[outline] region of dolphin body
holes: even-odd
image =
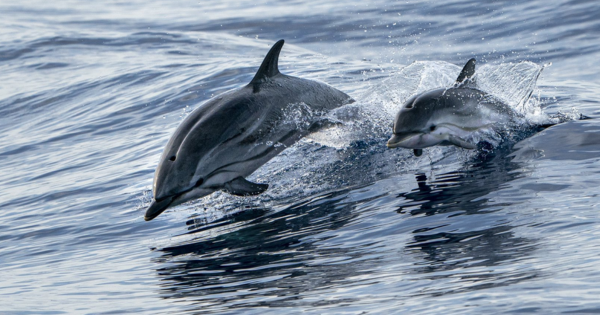
[[[170,207],[195,199],[200,198],[220,190],[239,196],[257,195],[267,190],[268,184],[253,183],[244,179],[257,169],[299,139],[322,126],[325,120],[312,114],[323,113],[354,101],[350,96],[325,84],[282,74],[278,71],[278,59],[284,41],[280,40],[271,48],[251,82],[242,88],[224,93],[208,101],[192,112],[180,125],[167,143],[155,173],[153,188],[153,200],[145,214],[145,221],[151,220]],[[305,110],[293,111],[297,115],[289,119],[290,107],[295,105]]]
[[[463,68],[454,85],[449,88],[434,89],[412,97],[405,102],[396,116],[393,127],[393,136],[386,142],[389,148],[399,147],[413,149],[416,156],[421,156],[423,148],[438,145],[452,145],[470,150],[477,148],[476,144],[471,143],[466,140],[473,134],[483,130],[488,130],[496,125],[510,122],[516,114],[510,107],[491,95],[472,87],[473,83],[471,79],[475,73],[475,59],[470,59]]]

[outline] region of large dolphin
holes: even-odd
[[[393,127],[393,136],[386,142],[389,148],[399,147],[413,149],[416,156],[421,156],[423,148],[438,145],[453,145],[467,149],[476,149],[476,144],[467,141],[472,135],[483,130],[488,130],[496,125],[510,122],[516,114],[510,107],[491,95],[472,87],[472,78],[475,73],[475,59],[470,59],[466,64],[452,87],[432,90],[413,96],[405,102],[396,116]]]
[[[192,112],[180,125],[167,143],[155,173],[153,188],[154,198],[145,215],[145,221],[150,221],[169,207],[208,195],[218,190],[239,196],[257,195],[265,191],[269,185],[249,182],[245,178],[280,152],[320,126],[324,120],[320,114],[354,101],[350,96],[325,84],[282,74],[278,71],[278,59],[284,41],[280,40],[271,48],[251,82],[242,88],[224,93],[208,101]],[[294,107],[301,110],[289,110]]]

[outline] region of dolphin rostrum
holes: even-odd
[[[467,149],[476,149],[476,145],[467,140],[478,131],[487,130],[499,124],[507,123],[513,119],[515,113],[510,107],[491,95],[472,87],[474,82],[475,66],[475,59],[470,59],[466,64],[452,87],[431,90],[411,97],[403,105],[395,118],[393,128],[393,136],[386,142],[389,148],[399,147],[413,149],[416,156],[421,156],[423,148],[438,145],[452,145]]]
[[[312,131],[316,130],[326,122],[322,115],[333,109],[354,101],[350,96],[323,83],[281,74],[278,68],[278,59],[284,40],[279,40],[269,51],[251,82],[242,88],[224,93],[208,101],[192,112],[180,125],[167,143],[155,173],[153,188],[153,200],[145,214],[145,221],[150,221],[169,207],[208,195],[218,190],[239,196],[257,195],[268,189],[268,184],[252,183],[245,179],[257,169],[282,151]]]

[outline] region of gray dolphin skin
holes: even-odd
[[[421,156],[423,148],[438,145],[452,145],[470,150],[476,148],[476,144],[471,143],[466,140],[476,132],[492,128],[496,124],[507,123],[512,120],[515,114],[510,107],[491,95],[472,87],[472,78],[475,73],[475,59],[470,59],[466,64],[452,87],[431,90],[418,95],[413,96],[405,102],[395,117],[393,128],[393,135],[386,143],[389,148],[399,147],[413,149],[415,156]]]
[[[268,184],[253,183],[244,179],[257,169],[285,149],[309,133],[319,128],[324,120],[318,113],[325,113],[332,109],[354,102],[350,96],[334,88],[322,83],[281,74],[278,69],[278,59],[284,41],[280,40],[271,48],[251,82],[242,88],[225,93],[209,100],[191,113],[180,125],[167,143],[155,173],[153,188],[154,198],[145,215],[145,221],[152,220],[168,208],[191,200],[203,197],[219,190],[238,196],[258,195],[268,189]],[[303,110],[292,111],[294,106]]]

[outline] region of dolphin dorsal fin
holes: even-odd
[[[472,57],[465,65],[463,68],[456,81],[457,84],[462,83],[467,79],[471,78],[475,73],[475,68],[476,60]]]
[[[280,73],[278,69],[278,60],[280,52],[284,43],[284,40],[278,40],[272,47],[265,57],[260,67],[254,77],[250,83],[255,86],[263,82],[267,79],[276,75]]]

